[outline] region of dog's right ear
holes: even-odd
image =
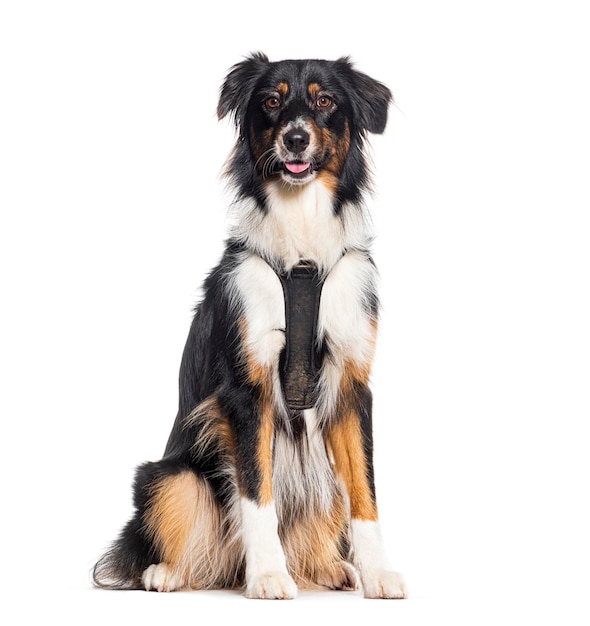
[[[253,90],[258,80],[268,68],[270,62],[267,56],[260,52],[252,54],[243,61],[233,66],[226,77],[221,89],[217,110],[217,115],[220,120],[230,113],[233,117],[235,124],[239,127],[244,115]]]

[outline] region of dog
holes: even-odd
[[[383,133],[393,95],[385,85],[357,70],[347,56],[336,60],[289,60],[272,62],[262,53],[252,53],[230,69],[219,93],[218,118],[232,117],[238,139],[224,171],[235,191],[234,222],[221,259],[205,280],[202,299],[197,306],[181,361],[179,380],[179,409],[162,460],[138,466],[134,487],[134,513],[119,537],[94,566],[93,579],[97,587],[165,591],[220,588],[243,589],[247,598],[291,599],[299,589],[362,589],[368,598],[404,598],[407,592],[402,577],[392,570],[384,553],[377,511],[373,465],[372,402],[369,378],[375,346],[379,305],[376,289],[376,269],[369,250],[372,237],[364,198],[371,185],[365,147],[367,133]]]

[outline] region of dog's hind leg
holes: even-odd
[[[239,585],[243,559],[241,547],[231,522],[230,503],[222,508],[207,480],[193,470],[169,460],[139,466],[135,483],[135,514],[112,547],[98,563],[94,572],[95,584],[102,587],[170,591],[189,588],[204,588]]]
[[[165,477],[154,486],[145,513],[146,533],[156,548],[160,560],[147,567],[142,576],[142,583],[147,590],[170,591],[186,588],[209,588],[221,586],[230,587],[240,583],[238,579],[241,570],[242,550],[236,536],[232,534],[229,521],[207,481],[190,469]]]
[[[215,531],[211,527],[212,508],[206,488],[192,471],[186,470],[175,475],[168,476],[162,479],[152,487],[148,506],[144,514],[146,533],[156,547],[161,562],[150,565],[142,575],[142,581],[146,590],[171,591],[188,586],[194,555],[193,550],[197,537],[197,526],[205,526],[204,531],[206,536]]]

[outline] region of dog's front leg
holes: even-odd
[[[285,555],[278,535],[278,521],[272,489],[272,444],[274,428],[274,410],[270,389],[265,380],[259,380],[257,384],[243,391],[233,402],[234,406],[231,412],[236,423],[236,464],[238,484],[240,495],[241,533],[246,562],[246,598],[293,599],[297,593],[296,584],[288,573]]]
[[[373,264],[365,254],[351,251],[342,257],[325,281],[320,308],[320,323],[321,337],[326,343],[331,357],[325,360],[321,377],[324,404],[321,408],[326,426],[325,434],[327,446],[333,459],[335,471],[348,497],[351,520],[351,539],[354,565],[359,569],[365,596],[373,598],[400,598],[406,595],[405,586],[400,576],[392,570],[385,555],[380,532],[374,486],[372,424],[372,396],[368,384],[377,331],[376,295],[373,291],[376,278]]]
[[[241,532],[246,561],[246,598],[287,599],[297,596],[297,587],[287,570],[286,558],[279,538],[278,521],[272,486],[272,446],[276,411],[273,390],[276,383],[276,361],[284,343],[284,333],[274,330],[265,340],[268,353],[276,353],[276,358],[270,358],[268,362],[261,362],[260,355],[255,353],[251,341],[248,345],[245,370],[247,381],[239,393],[234,392],[230,412],[234,424],[237,480],[240,498]]]
[[[277,399],[276,394],[281,385],[278,376],[279,356],[285,345],[285,307],[281,283],[274,271],[258,256],[250,255],[239,267],[235,274],[232,289],[240,305],[241,316],[239,322],[239,359],[235,368],[238,379],[231,395],[231,414],[234,424],[237,479],[240,494],[241,532],[246,562],[246,596],[252,598],[294,598],[298,589],[287,570],[286,558],[278,535],[278,522],[272,488],[272,450]]]
[[[342,412],[328,431],[327,441],[334,459],[335,469],[346,490],[349,500],[351,520],[351,540],[354,564],[359,569],[365,597],[372,598],[405,598],[407,594],[405,584],[401,576],[390,567],[384,548],[378,518],[375,493],[372,453],[371,408],[371,393],[365,386],[357,382],[355,393],[350,395],[342,408]]]

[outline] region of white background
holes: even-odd
[[[589,23],[581,1],[451,1],[275,3],[226,2],[21,2],[0,4],[0,196],[2,549],[1,612],[14,612],[5,624],[29,624],[55,617],[61,624],[202,623],[210,610],[221,624],[253,618],[259,623],[482,624],[589,624],[589,501],[590,265],[590,136]],[[229,200],[218,175],[234,140],[232,127],[215,119],[217,91],[228,68],[254,49],[266,52],[273,59],[351,55],[360,69],[389,85],[397,98],[386,133],[372,140],[378,191],[371,202],[377,235],[375,257],[380,269],[383,315],[374,379],[377,483],[382,523],[392,562],[406,576],[411,595],[407,602],[364,601],[357,593],[303,593],[293,602],[248,601],[232,592],[169,594],[107,592],[90,589],[88,570],[130,515],[132,470],[140,461],[159,459],[176,411],[178,365],[200,282],[221,254]]]

